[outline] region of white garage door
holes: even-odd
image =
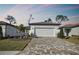
[[[36,28],[36,32],[35,32],[37,37],[54,37],[54,29],[45,29],[47,28],[43,29],[42,28],[40,29]]]

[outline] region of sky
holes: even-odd
[[[55,19],[57,15],[63,15],[68,17],[69,18],[69,22],[79,22],[79,4],[0,4],[0,21],[3,21],[8,22],[5,18],[8,16],[6,15],[10,15],[15,17],[17,24],[17,25],[24,24],[26,27],[28,25],[28,21],[31,13],[33,15],[31,16],[35,19],[31,19],[30,23],[31,22],[41,22],[48,19],[49,18],[51,18],[54,23],[55,21]]]

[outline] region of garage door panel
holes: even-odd
[[[36,35],[39,37],[53,37],[54,33],[54,29],[36,29]]]

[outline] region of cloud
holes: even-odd
[[[24,19],[26,15],[28,9],[32,8],[33,5],[16,5],[10,9],[3,14],[3,17],[6,18],[8,14],[9,15],[10,15],[14,16],[18,24],[21,23],[25,23],[23,22],[27,20]],[[6,21],[5,18],[4,20]]]
[[[59,8],[61,7],[58,8],[59,12],[63,12],[76,9],[79,9],[79,6],[66,6],[68,7],[63,7]]]
[[[79,15],[75,15],[73,16],[69,16],[69,18],[79,18]]]
[[[30,5],[28,4],[28,5],[15,5],[14,7],[7,11],[6,12],[4,15],[5,18],[7,15],[11,15],[14,16],[17,22],[19,24],[19,23],[24,23],[25,24],[25,22],[28,22],[29,16],[32,13],[38,12],[38,11],[43,10],[45,7],[51,6],[49,4],[48,5],[47,4],[45,5],[45,4],[44,5],[40,5],[37,8],[36,7],[34,7],[35,5],[31,5],[31,4]],[[34,7],[34,8],[33,7]]]
[[[52,18],[50,17],[54,18],[55,18],[55,17],[57,13],[56,13],[55,14],[53,10],[53,14],[52,12],[48,11],[43,11],[52,6],[52,8],[55,6],[56,6],[55,9],[57,8],[57,5],[53,4],[55,5],[52,4],[38,4],[40,5],[32,4],[18,4],[16,5],[8,10],[8,11],[5,12],[5,14],[3,14],[3,17],[1,17],[0,16],[1,20],[5,20],[6,21],[4,18],[8,15],[10,15],[14,16],[18,24],[22,24],[21,23],[26,25],[28,22],[28,20],[30,16],[28,15],[32,14],[33,14],[33,15],[35,19],[33,20],[37,21],[41,21],[39,20],[43,21],[41,20],[48,18],[48,17]],[[56,10],[55,11],[56,12],[57,12],[57,10],[61,10],[59,11],[64,12],[67,10],[78,9],[79,7],[77,6],[67,6],[69,7],[64,7],[60,8],[60,7]],[[74,18],[79,17],[79,16],[69,16],[69,18]]]

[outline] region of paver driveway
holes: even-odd
[[[21,52],[20,51],[20,55],[79,55],[79,46],[77,45],[75,45],[66,41],[62,39],[56,38],[33,38],[32,40],[25,49]]]

